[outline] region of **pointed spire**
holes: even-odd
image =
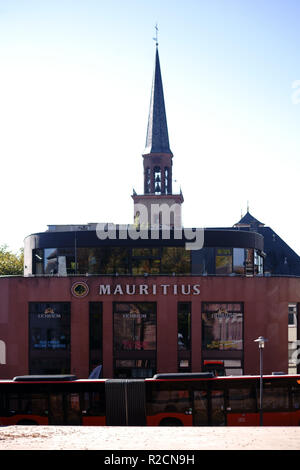
[[[156,43],[155,69],[154,72],[149,113],[146,142],[146,147],[144,151],[144,155],[152,153],[167,153],[172,154],[169,144],[168,130],[167,123],[164,99],[163,86],[162,82],[160,64],[158,50],[158,44]]]

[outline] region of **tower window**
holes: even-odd
[[[145,181],[145,192],[146,194],[151,192],[151,172],[149,167],[146,168]]]
[[[165,194],[168,194],[169,192],[169,169],[170,168],[166,167],[164,169],[164,180],[165,178],[164,184]]]
[[[154,182],[155,194],[161,194],[161,179],[162,181],[161,174],[161,168],[157,166],[153,169],[154,178]]]

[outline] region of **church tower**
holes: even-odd
[[[158,49],[158,44],[156,43],[155,63],[147,128],[146,145],[143,155],[144,181],[144,194],[138,195],[134,192],[132,197],[134,201],[134,219],[136,224],[144,228],[155,227],[181,228],[182,224],[181,217],[181,205],[183,202],[183,196],[180,190],[180,194],[173,194],[172,185],[172,175],[173,155],[170,149],[164,97]],[[157,210],[159,206],[162,210]]]

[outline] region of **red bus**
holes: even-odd
[[[73,375],[57,376],[22,376],[0,381],[0,425],[30,424],[51,425],[70,425],[163,426],[259,426],[259,376],[247,376],[215,377],[211,372],[197,373],[158,374],[152,378],[135,380],[129,379],[77,379]],[[298,426],[300,422],[300,376],[284,375],[271,375],[263,377],[263,425],[268,426]]]
[[[225,370],[224,361],[222,360],[204,360],[203,365],[203,371],[208,371],[212,372],[217,376],[225,376]]]

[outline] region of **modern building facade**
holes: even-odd
[[[297,350],[300,297],[300,258],[274,231],[253,217],[249,212],[230,228],[182,228],[181,213],[183,194],[173,194],[172,179],[173,154],[170,149],[158,49],[156,49],[154,75],[143,164],[144,194],[132,194],[134,206],[134,223],[128,226],[99,224],[49,226],[46,232],[29,235],[25,240],[24,255],[24,277],[0,277],[0,379],[22,374],[73,373],[82,378],[87,377],[96,366],[103,365],[103,377],[148,377],[157,372],[201,371],[220,363],[226,374],[257,374],[259,366],[259,354],[255,340],[259,335],[268,338],[264,356],[264,373],[298,371],[296,355]]]

